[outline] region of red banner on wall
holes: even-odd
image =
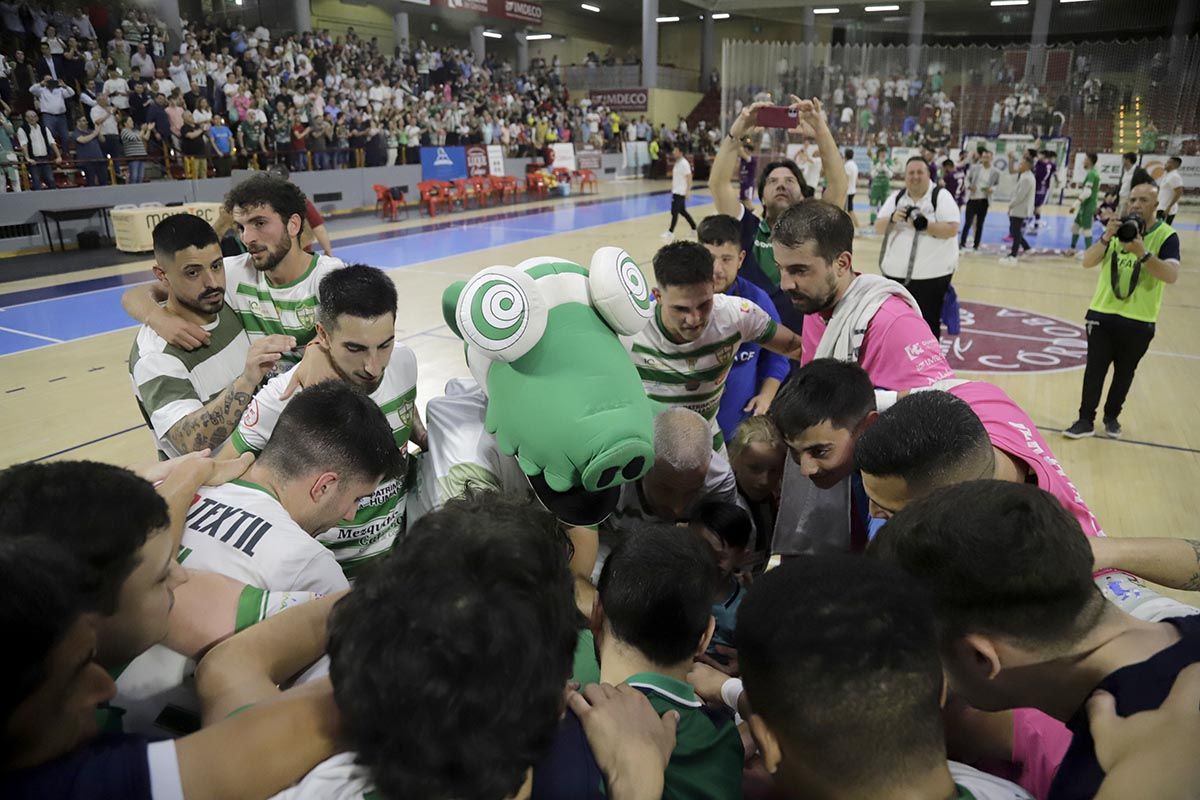
[[[602,105],[611,110],[644,112],[648,110],[648,91],[643,88],[633,88],[631,89],[617,89],[595,90],[590,91],[589,96],[591,101],[594,106]]]
[[[541,3],[530,0],[433,0],[434,6],[475,13],[495,18],[537,25],[542,24],[543,12]]]

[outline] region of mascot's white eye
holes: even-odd
[[[489,358],[497,361],[512,362],[527,354],[540,340],[546,329],[548,313],[545,302],[533,279],[524,272],[507,266],[499,265],[480,270],[465,286],[458,300],[456,314],[459,330],[465,340]]]
[[[653,311],[649,284],[644,274],[629,254],[621,248],[609,246],[599,249],[593,256],[590,263],[588,286],[593,306],[616,334],[628,336],[640,332],[651,318]]]

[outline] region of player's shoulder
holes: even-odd
[[[361,800],[374,795],[369,769],[356,762],[356,753],[347,752],[336,755],[320,763],[294,786],[274,796],[271,800]]]
[[[131,367],[138,361],[149,356],[164,354],[168,346],[168,342],[148,325],[143,324],[138,330],[133,342],[130,359]]]
[[[320,272],[324,274],[346,266],[345,262],[341,259],[336,257],[320,254],[317,257],[314,273]]]
[[[253,274],[253,270],[250,262],[251,257],[249,252],[246,252],[231,256],[227,256],[223,258],[223,266],[227,275],[231,273],[236,274],[240,278]]]

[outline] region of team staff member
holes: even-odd
[[[1183,192],[1183,181],[1179,172],[1182,162],[1179,157],[1174,156],[1167,159],[1166,171],[1159,185],[1157,214],[1159,219],[1165,219],[1168,225],[1172,225],[1179,208],[1179,201]]]
[[[743,277],[768,292],[779,313],[782,324],[794,330],[800,330],[802,315],[797,312],[780,286],[780,271],[775,261],[770,238],[775,223],[785,210],[815,194],[815,189],[806,182],[800,166],[790,159],[772,161],[765,166],[759,176],[757,188],[763,210],[761,219],[742,205],[733,182],[740,160],[742,137],[759,135],[761,129],[755,127],[758,110],[770,104],[757,102],[745,108],[734,121],[712,164],[709,186],[717,212],[730,215],[741,224],[742,247],[748,254],[742,273]],[[823,172],[827,185],[822,197],[842,208],[848,193],[847,177],[837,145],[829,129],[819,100],[802,101],[794,97],[792,107],[798,111],[799,126],[796,131],[815,138],[821,159]]]
[[[679,147],[675,146],[672,151],[672,157],[674,161],[672,169],[672,187],[671,220],[668,230],[661,237],[668,241],[673,238],[675,226],[681,215],[695,231],[697,226],[694,220],[686,209],[686,200],[691,191],[693,178],[692,166]]]
[[[992,193],[999,180],[999,171],[992,166],[992,153],[982,146],[978,152],[979,161],[969,168],[966,176],[967,200],[965,219],[962,229],[959,244],[960,249],[966,249],[968,236],[974,221],[975,225],[973,250],[978,251]]]
[[[154,434],[161,456],[170,457],[208,448],[216,450],[232,433],[260,383],[284,353],[296,346],[294,337],[281,335],[264,336],[251,345],[238,317],[226,304],[224,266],[216,231],[203,219],[190,213],[167,216],[152,231],[156,263],[152,270],[167,298],[159,314],[199,326],[210,338],[207,346],[188,351],[169,343],[145,323],[133,343],[129,364],[136,400]]]
[[[958,265],[958,249],[954,243],[959,230],[959,212],[952,193],[932,183],[926,162],[920,157],[914,156],[907,161],[905,171],[905,187],[884,202],[875,225],[876,232],[885,236],[881,247],[880,268],[883,275],[904,285],[918,303],[923,317],[936,338],[940,335],[942,305],[952,277]]]
[[[1166,220],[1155,220],[1157,192],[1153,184],[1140,184],[1130,191],[1129,214],[1139,217],[1143,229],[1130,242],[1122,242],[1117,235],[1121,225],[1120,219],[1110,219],[1100,239],[1083,253],[1084,268],[1101,267],[1096,289],[1086,317],[1088,349],[1079,417],[1063,434],[1069,438],[1082,438],[1094,435],[1094,418],[1109,366],[1113,366],[1113,377],[1104,408],[1105,434],[1114,439],[1121,435],[1119,416],[1132,383],[1136,368],[1154,336],[1164,288],[1178,279],[1181,254],[1179,236]]]

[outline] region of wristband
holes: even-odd
[[[729,709],[736,713],[738,710],[738,703],[743,692],[743,681],[739,678],[728,678],[721,687],[721,694],[722,700]]]

